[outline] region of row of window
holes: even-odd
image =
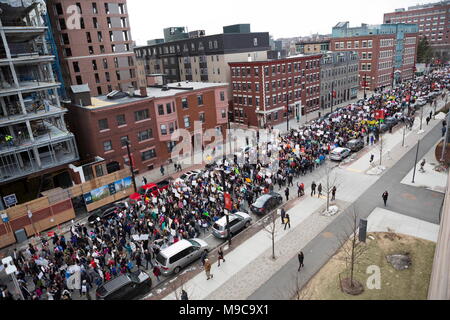
[[[349,73],[356,72],[358,71],[358,64],[354,64],[356,65],[351,65],[333,68],[332,69],[322,70],[321,73],[321,79],[327,78],[332,76],[345,75]]]
[[[380,46],[381,48],[386,47],[390,47],[394,46],[394,39],[384,39],[380,40]]]
[[[146,109],[134,112],[135,119],[134,119],[136,122],[144,120],[149,119],[149,110],[147,109]],[[98,124],[99,128],[100,131],[109,129],[109,126],[108,119],[104,118],[106,119],[102,119],[98,120]],[[116,123],[118,127],[122,126],[127,124],[126,119],[124,114],[121,114],[116,116]]]
[[[129,52],[130,50],[130,44],[126,43],[124,44],[112,44],[111,46],[111,50],[113,53],[118,52]],[[63,48],[63,56],[66,57],[71,57],[72,55],[72,51],[70,47],[65,47],[67,48]],[[93,49],[97,46],[88,46],[88,49],[89,55],[93,55],[97,54],[95,50]],[[99,53],[101,54],[105,54],[106,50],[104,45],[99,45]],[[119,48],[123,47],[122,48],[122,49]]]
[[[321,91],[328,90],[339,88],[348,84],[358,83],[358,77],[357,75],[355,76],[351,76],[344,79],[341,79],[333,81],[325,82],[321,84]],[[334,82],[334,86],[333,84]]]
[[[189,52],[193,53],[194,52],[206,50],[203,41],[196,42],[191,42],[189,46],[188,43],[184,43],[182,50],[180,44],[176,45],[164,46],[155,47],[151,48],[140,49],[136,51],[136,55],[139,57],[153,56],[165,54],[185,53]],[[217,40],[208,42],[208,49],[218,49],[219,45]],[[258,39],[253,37],[253,46],[256,47],[258,46]]]
[[[395,51],[392,50],[383,50],[385,51],[380,51],[379,58],[381,59],[385,58],[389,58],[393,56],[393,52]]]
[[[63,15],[64,11],[61,3],[56,3],[53,7],[53,8],[55,15]],[[126,4],[124,3],[118,3],[118,9],[119,9],[118,13],[121,14],[126,14]],[[99,10],[96,2],[92,2],[91,5],[91,10],[92,14],[99,14]],[[104,13],[106,14],[110,14],[110,4],[108,3],[104,3]],[[82,14],[83,12],[82,6],[80,2],[78,2],[75,4],[79,14]],[[70,6],[69,8],[68,6],[66,14],[71,14],[72,12]]]
[[[335,42],[335,48],[336,50],[341,49],[345,49],[345,48],[349,49],[354,48],[356,49],[361,48],[372,48],[373,46],[373,40],[356,40],[354,41],[347,41],[346,44],[346,48],[345,46],[345,42]],[[360,44],[361,42],[361,46],[360,48]],[[352,46],[353,44],[353,48]]]

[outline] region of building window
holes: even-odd
[[[152,131],[151,129],[147,129],[147,130],[142,131],[138,133],[138,141],[140,142],[151,139],[152,137]]]
[[[199,120],[203,123],[205,123],[205,113],[200,113],[199,116]]]
[[[167,103],[166,105],[166,109],[167,113],[168,114],[172,113],[171,103]]]
[[[202,106],[203,104],[203,95],[198,95],[197,98],[198,102],[198,106]]]
[[[98,120],[99,130],[105,130],[109,128],[108,124],[108,120],[106,119],[100,119],[102,120]]]
[[[125,125],[126,123],[125,115],[123,114],[119,115],[116,116],[117,125],[120,126]]]
[[[220,99],[221,101],[225,101],[225,94],[222,90],[220,93]]]
[[[105,152],[110,151],[114,148],[112,148],[112,143],[110,139],[109,141],[107,141],[103,142],[103,147]]]
[[[149,118],[148,108],[144,110],[136,111],[135,114],[135,121],[139,121],[144,120]]]
[[[253,44],[255,47],[258,46],[258,39],[256,38],[253,39]]]
[[[182,98],[182,107],[183,109],[187,109],[188,107],[188,102],[187,98]]]
[[[167,135],[167,126],[163,124],[161,126],[160,124],[161,134],[162,136]]]
[[[167,141],[168,152],[171,153],[176,145],[176,141],[169,141],[168,143]]]
[[[149,159],[156,158],[156,153],[155,149],[153,149],[143,152],[142,153],[142,161],[151,160]]]
[[[58,15],[63,15],[64,11],[63,13],[63,9],[61,3],[56,3],[54,7],[55,13]]]
[[[184,119],[184,124],[185,128],[189,128],[190,126],[190,120],[189,116],[185,116]]]
[[[221,112],[221,115],[224,120],[227,116],[226,113],[226,110],[223,109]]]
[[[128,136],[122,136],[120,139],[121,147],[126,147],[128,139]]]
[[[97,87],[98,95],[102,95],[102,91],[101,87]]]
[[[158,115],[164,115],[164,106],[162,105],[158,105]]]
[[[76,81],[78,85],[79,85],[83,84],[82,77],[80,76],[76,76]]]

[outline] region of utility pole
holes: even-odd
[[[417,164],[418,158],[419,149],[420,145],[420,138],[417,145],[416,155],[414,165],[413,177],[412,178],[412,183],[415,183],[415,177]]]
[[[447,114],[447,126],[445,134],[445,138],[441,157],[440,162],[444,162],[444,159],[448,143],[448,129],[449,123],[448,125],[449,117]]]
[[[334,96],[334,79],[332,82],[331,100],[331,113],[333,113]]]
[[[223,155],[223,167],[221,172],[223,189],[224,207],[224,213],[226,217],[227,231],[227,235],[229,246],[231,246],[231,236],[230,225],[229,216],[230,212],[229,211],[225,209],[225,196],[226,190],[225,171],[225,165],[226,157],[227,156]]]
[[[423,116],[423,111],[424,107],[423,109],[424,106],[421,106],[421,113],[420,126],[420,130],[422,130]]]
[[[286,104],[287,120],[287,131],[289,134],[289,114],[290,116],[289,111],[289,97],[287,92],[286,94]]]
[[[128,156],[129,162],[132,178],[135,193],[138,192],[137,189],[135,178],[134,168],[133,166],[133,162],[131,156],[129,144],[129,142],[127,138],[125,141],[127,149]]]
[[[405,120],[404,125],[403,134],[403,138],[402,147],[406,146],[405,145],[405,140],[406,130],[407,124]]]
[[[379,121],[379,128],[380,144],[380,167],[382,164],[382,156],[383,142],[381,128],[381,118]]]

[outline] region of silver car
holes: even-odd
[[[246,213],[242,212],[237,212],[235,213],[231,213],[229,217],[230,231],[232,236],[237,233],[244,228],[250,226],[252,220],[251,216]],[[212,229],[212,234],[216,237],[220,239],[224,239],[228,238],[228,230],[226,222],[226,215],[215,222]]]
[[[200,259],[202,254],[205,250],[208,251],[208,245],[205,241],[200,239],[195,238],[187,240],[184,239],[179,241],[166,248],[161,250],[156,257],[156,264],[160,267],[162,275],[169,275],[173,273],[177,274],[184,267],[188,265],[196,260]]]
[[[351,151],[350,149],[346,148],[335,148],[330,154],[330,159],[336,161],[341,161],[348,157],[350,155]]]

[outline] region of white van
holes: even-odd
[[[173,273],[177,274],[184,267],[188,265],[194,261],[199,259],[204,251],[208,249],[208,244],[204,241],[195,237],[194,239],[184,240],[186,239],[181,240],[166,248],[161,250],[156,257],[156,262],[161,271],[162,274],[167,276]]]

